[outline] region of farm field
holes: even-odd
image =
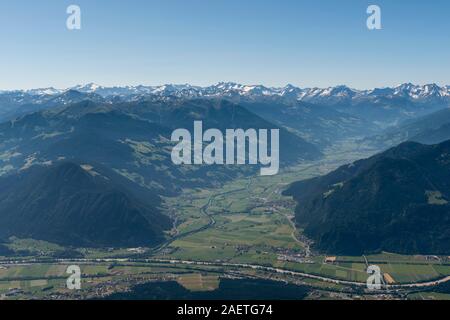
[[[272,274],[266,271],[237,267],[232,265],[253,265],[277,268],[335,280],[365,283],[368,276],[366,270],[368,265],[378,265],[386,281],[392,284],[418,283],[439,279],[450,275],[450,262],[447,257],[441,257],[414,255],[410,256],[384,252],[379,254],[363,256],[344,256],[328,257],[320,252],[315,252],[310,242],[294,225],[293,219],[295,204],[291,198],[282,196],[283,189],[292,182],[323,174],[341,165],[371,154],[370,150],[357,150],[351,145],[352,152],[328,150],[329,155],[319,163],[307,163],[287,170],[274,177],[255,177],[235,180],[218,189],[204,189],[186,190],[180,197],[164,199],[163,209],[176,218],[175,228],[167,234],[168,242],[157,248],[110,248],[104,249],[82,248],[65,248],[51,243],[29,239],[10,239],[9,248],[21,254],[17,258],[23,263],[16,265],[1,264],[6,258],[0,258],[0,295],[19,289],[18,299],[22,294],[45,298],[56,293],[71,296],[65,287],[67,277],[66,270],[70,260],[56,263],[55,258],[67,252],[77,253],[87,261],[73,263],[81,265],[84,286],[81,294],[106,295],[117,290],[126,290],[130,285],[147,281],[175,281],[190,291],[212,291],[218,288],[222,277],[243,277],[273,279],[309,286],[317,290],[312,297],[330,298],[326,292],[341,293],[350,290],[346,285],[304,277]],[[445,295],[426,291],[422,293],[413,292],[408,298],[414,299],[447,297]],[[143,258],[178,261],[170,264],[138,260]],[[195,265],[194,262],[208,262],[212,265]],[[37,263],[34,259],[42,259],[48,262]]]
[[[251,179],[241,179],[228,184],[219,190],[189,190],[175,202],[182,221],[196,217],[197,227],[205,229],[191,234],[192,228],[186,229],[186,222],[179,225],[179,234],[188,233],[185,237],[181,237],[170,243],[168,252],[161,257],[184,260],[213,261],[267,265],[349,281],[365,282],[368,276],[366,272],[367,264],[379,265],[383,274],[395,283],[407,283],[427,281],[450,275],[449,261],[430,260],[426,257],[401,255],[390,253],[353,257],[336,257],[336,263],[324,263],[325,257],[322,253],[305,254],[309,245],[294,226],[292,221],[295,204],[291,198],[282,196],[281,192],[289,183],[323,174],[341,165],[366,156],[372,152],[363,149],[357,152],[352,144],[350,153],[342,152],[342,146],[336,149],[341,151],[328,150],[329,155],[322,163],[306,164],[293,168],[274,177],[255,177]],[[303,262],[287,261],[280,261],[279,257],[286,254],[293,256],[303,256]],[[215,224],[207,227],[212,218]]]

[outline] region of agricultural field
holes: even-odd
[[[290,183],[323,174],[341,165],[366,156],[372,151],[355,148],[352,144],[352,150],[360,150],[346,153],[339,147],[340,152],[329,150],[329,156],[319,164],[304,164],[281,173],[274,177],[258,177],[238,180],[228,184],[219,190],[189,190],[176,203],[177,212],[183,222],[178,227],[178,234],[187,234],[178,238],[169,245],[171,253],[163,257],[183,260],[214,261],[266,265],[338,279],[365,283],[368,276],[366,270],[368,265],[379,265],[383,274],[393,284],[420,282],[436,279],[450,274],[450,267],[441,261],[431,261],[425,256],[410,256],[387,253],[355,257],[336,257],[336,263],[324,263],[325,256],[315,253],[306,256],[307,264],[293,261],[280,261],[279,253],[305,256],[309,244],[305,243],[300,231],[296,230],[292,221],[295,204],[292,199],[281,195],[282,190]]]
[[[110,264],[81,264],[82,278],[82,294],[89,294],[97,292],[98,287],[106,289],[105,293],[112,288],[119,288],[124,290],[129,286],[140,281],[165,280],[174,280],[190,291],[212,291],[218,288],[220,281],[218,271],[212,267],[201,268],[162,264],[144,264],[132,263],[120,264],[116,263]],[[49,295],[57,295],[66,294],[68,298],[74,293],[66,288],[66,282],[69,275],[66,272],[68,264],[25,264],[24,265],[4,266],[0,267],[0,297],[5,298],[11,296],[16,298],[27,297],[49,297]]]
[[[274,177],[257,177],[235,180],[218,189],[203,189],[187,190],[178,198],[164,198],[163,209],[176,218],[174,228],[167,235],[168,242],[156,248],[65,248],[51,243],[29,239],[10,238],[7,246],[18,254],[21,264],[13,265],[1,264],[11,258],[0,257],[0,295],[19,289],[16,299],[22,296],[47,297],[54,294],[72,297],[65,287],[67,277],[66,270],[70,260],[65,263],[54,259],[67,251],[83,258],[84,262],[74,261],[81,266],[83,278],[83,298],[93,295],[106,295],[117,290],[126,290],[130,285],[147,281],[175,281],[190,291],[213,291],[219,287],[220,279],[225,276],[273,279],[309,286],[316,289],[317,297],[333,297],[340,292],[347,292],[350,288],[343,284],[305,277],[282,275],[232,265],[252,265],[276,268],[336,280],[365,283],[368,276],[366,270],[369,265],[378,265],[386,281],[391,284],[417,283],[435,280],[450,275],[450,262],[447,257],[411,256],[387,253],[363,256],[345,256],[327,257],[323,253],[312,250],[311,243],[293,223],[295,203],[292,199],[281,194],[285,187],[294,181],[310,178],[327,172],[343,164],[365,156],[368,150],[334,153],[321,162],[301,165],[283,172]],[[429,299],[446,297],[442,294],[425,291],[410,293],[409,299]],[[48,262],[36,263],[34,259],[43,259]],[[156,261],[141,260],[145,258]],[[203,261],[210,265],[202,265]]]
[[[177,277],[177,282],[187,289],[191,291],[199,292],[200,291],[212,291],[216,290],[219,286],[220,280],[218,276],[214,276],[206,275],[199,273],[194,273],[192,274],[188,274]]]

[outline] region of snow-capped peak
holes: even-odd
[[[96,91],[99,89],[103,88],[103,87],[94,83],[89,83],[85,85],[78,85],[71,88],[69,89],[75,90],[80,92],[91,93]]]
[[[65,90],[57,89],[53,88],[55,87],[50,87],[46,88],[42,88],[26,90],[25,92],[28,94],[33,95],[55,95],[60,94]]]
[[[132,86],[124,86],[106,87],[93,83],[89,83],[85,85],[78,85],[65,90],[56,89],[51,87],[24,91],[14,91],[23,94],[42,96],[51,95],[60,95],[68,90],[77,91],[83,93],[94,93],[104,97],[125,97],[157,96],[164,97],[173,96],[190,98],[201,97],[232,97],[239,96],[252,98],[272,96],[278,96],[292,99],[316,102],[341,102],[350,101],[356,99],[373,99],[379,97],[400,97],[415,100],[426,100],[436,98],[450,97],[450,86],[445,86],[441,87],[436,84],[416,85],[410,83],[406,83],[393,87],[377,88],[363,91],[350,88],[344,85],[325,88],[308,88],[302,89],[293,85],[289,84],[283,87],[268,87],[261,85],[245,85],[233,82],[221,82],[214,85],[203,87],[195,86],[187,84],[168,84],[157,86],[146,86],[142,85]],[[3,94],[8,93],[13,91],[3,92]]]

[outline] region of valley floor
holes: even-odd
[[[292,199],[281,195],[282,190],[292,182],[324,174],[342,165],[374,154],[376,150],[367,149],[351,140],[326,151],[326,157],[318,162],[304,163],[272,177],[256,177],[234,181],[216,190],[187,190],[179,197],[165,199],[164,209],[176,218],[176,223],[167,242],[157,248],[145,250],[140,248],[103,250],[79,249],[86,259],[56,259],[51,257],[51,253],[62,248],[39,241],[14,239],[11,245],[16,250],[32,248],[33,255],[19,258],[1,258],[0,263],[0,294],[9,299],[39,297],[53,299],[89,298],[103,297],[118,291],[127,291],[133,286],[150,281],[175,281],[183,287],[194,292],[216,290],[220,285],[222,279],[248,278],[281,281],[309,288],[308,299],[404,299],[442,299],[450,297],[446,294],[433,292],[437,280],[450,281],[450,261],[448,257],[421,256],[409,256],[386,253],[371,256],[351,257],[329,257],[311,250],[311,241],[294,228],[293,215],[295,204]],[[377,265],[381,268],[385,284],[391,286],[379,292],[370,292],[364,287],[368,276],[366,269],[368,265]],[[66,289],[66,267],[71,264],[80,264],[83,275],[83,289],[75,292]]]

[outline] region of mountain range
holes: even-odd
[[[439,86],[435,84],[417,85],[407,83],[394,87],[378,88],[367,90],[361,90],[353,89],[343,85],[325,88],[301,88],[290,85],[283,87],[268,87],[261,85],[246,85],[230,82],[222,82],[215,85],[205,87],[189,85],[189,84],[178,85],[170,84],[158,86],[149,86],[139,85],[137,86],[107,87],[91,83],[84,85],[79,85],[66,89],[56,89],[52,87],[48,88],[14,91],[5,91],[2,93],[20,92],[34,96],[57,95],[70,90],[86,93],[95,93],[104,97],[115,96],[150,95],[169,96],[169,95],[187,98],[197,97],[252,96],[275,96],[290,97],[302,101],[340,101],[349,99],[354,100],[372,97],[390,97],[407,98],[413,100],[423,100],[439,98],[450,98],[450,86]]]
[[[318,148],[280,125],[268,121],[242,106],[223,99],[189,99],[175,98],[111,103],[103,101],[96,93],[89,93],[90,99],[84,99],[86,94],[72,90],[59,95],[53,96],[54,106],[26,114],[0,124],[0,187],[3,183],[0,199],[0,239],[11,236],[28,237],[76,246],[134,246],[155,244],[163,239],[162,231],[167,229],[169,218],[162,219],[158,209],[161,196],[177,196],[183,189],[217,187],[235,178],[253,175],[259,170],[259,166],[225,166],[221,165],[177,166],[171,162],[171,150],[176,143],[171,141],[171,134],[175,129],[184,128],[192,130],[195,121],[202,120],[204,130],[215,128],[224,132],[228,129],[280,129],[280,168],[306,160],[318,159],[323,155]],[[108,214],[114,215],[116,223],[124,225],[124,237],[115,236],[119,233],[112,221],[109,226],[102,226],[100,220],[106,219]],[[42,217],[42,223],[27,224]],[[62,97],[72,102],[66,104],[61,102]],[[103,231],[92,235],[95,227]],[[71,219],[76,219],[77,224],[72,228]],[[66,175],[65,170],[74,173]]]
[[[28,114],[11,121],[0,124],[0,158],[4,164],[0,172],[12,167],[18,169],[37,163],[43,163],[61,158],[72,159],[79,157],[101,163],[124,173],[140,172],[138,176],[151,177],[154,185],[160,185],[162,189],[176,190],[180,187],[186,186],[183,181],[192,186],[211,183],[202,180],[214,169],[217,179],[206,179],[211,182],[221,179],[222,175],[233,177],[240,171],[233,168],[221,166],[192,167],[188,168],[174,166],[171,161],[171,147],[175,144],[169,140],[174,129],[182,128],[192,129],[195,120],[202,120],[204,129],[215,128],[222,130],[238,128],[243,129],[280,129],[280,157],[282,166],[300,161],[316,159],[321,156],[321,152],[313,145],[285,129],[262,118],[239,105],[223,100],[194,100],[172,99],[168,101],[151,101],[120,103],[113,104],[94,102],[90,100]],[[176,183],[168,188],[167,184],[172,181]],[[166,179],[170,171],[172,178]],[[252,168],[242,170],[253,172]]]
[[[334,254],[355,255],[384,251],[408,254],[450,254],[450,185],[448,177],[450,176],[450,140],[436,145],[424,145],[413,142],[407,142],[367,159],[343,166],[324,176],[294,183],[284,193],[293,196],[298,204],[296,211],[296,222],[315,243],[316,247],[322,251]]]
[[[407,140],[431,144],[450,139],[450,90],[449,86],[403,84],[397,87],[368,90],[356,90],[343,86],[324,89],[301,89],[290,85],[280,88],[221,83],[208,87],[185,85],[107,87],[91,84],[60,90],[52,88],[21,91],[0,91],[0,240],[12,236],[29,237],[75,246],[133,246],[157,244],[164,239],[164,233],[171,225],[171,220],[159,212],[160,196],[177,196],[183,189],[217,187],[230,180],[255,174],[259,168],[255,166],[177,166],[171,162],[171,133],[178,128],[192,129],[194,121],[202,120],[204,129],[280,129],[280,169],[300,162],[320,159],[327,147],[343,140],[372,136],[362,142],[374,143],[380,148],[390,147]],[[380,155],[339,169],[326,176],[294,184],[287,192],[298,201],[297,222],[316,243],[321,250],[349,254],[381,250],[404,252],[447,252],[445,229],[438,235],[425,228],[416,241],[407,237],[416,231],[414,225],[405,222],[405,217],[416,223],[436,223],[433,217],[446,221],[444,214],[450,194],[444,181],[439,180],[433,168],[446,172],[445,144],[433,148],[415,143],[407,143]],[[119,226],[110,221],[103,227],[100,221],[112,213],[123,226],[123,236]],[[75,210],[80,214],[74,230],[69,222],[76,217]],[[34,221],[45,216],[45,222],[29,225],[27,221]],[[377,214],[381,217],[368,225],[366,220]],[[89,224],[104,231],[95,235]],[[427,211],[434,212],[435,216],[427,216]],[[434,153],[428,150],[439,150],[440,154]],[[39,191],[30,187],[39,185]],[[392,196],[399,197],[397,204]]]
[[[405,141],[413,141],[428,144],[436,144],[450,139],[450,108],[445,108],[424,116],[409,120],[398,126],[389,129],[379,134],[364,139],[365,142],[381,148],[391,147]]]
[[[381,88],[369,90],[357,90],[344,86],[325,88],[309,88],[303,89],[290,85],[280,88],[267,87],[260,85],[244,85],[233,83],[221,83],[206,87],[187,85],[140,86],[106,87],[91,83],[62,90],[51,88],[0,92],[0,122],[11,120],[28,113],[76,103],[87,100],[95,102],[114,105],[118,103],[154,101],[159,102],[164,101],[168,103],[172,100],[213,99],[224,99],[240,105],[245,105],[250,110],[270,122],[276,122],[297,131],[298,134],[310,142],[316,143],[322,146],[329,144],[335,137],[362,136],[373,135],[391,127],[399,125],[406,121],[427,115],[450,106],[450,86],[440,87],[434,84],[424,85],[403,84],[392,88]],[[334,129],[337,134],[330,134]]]

